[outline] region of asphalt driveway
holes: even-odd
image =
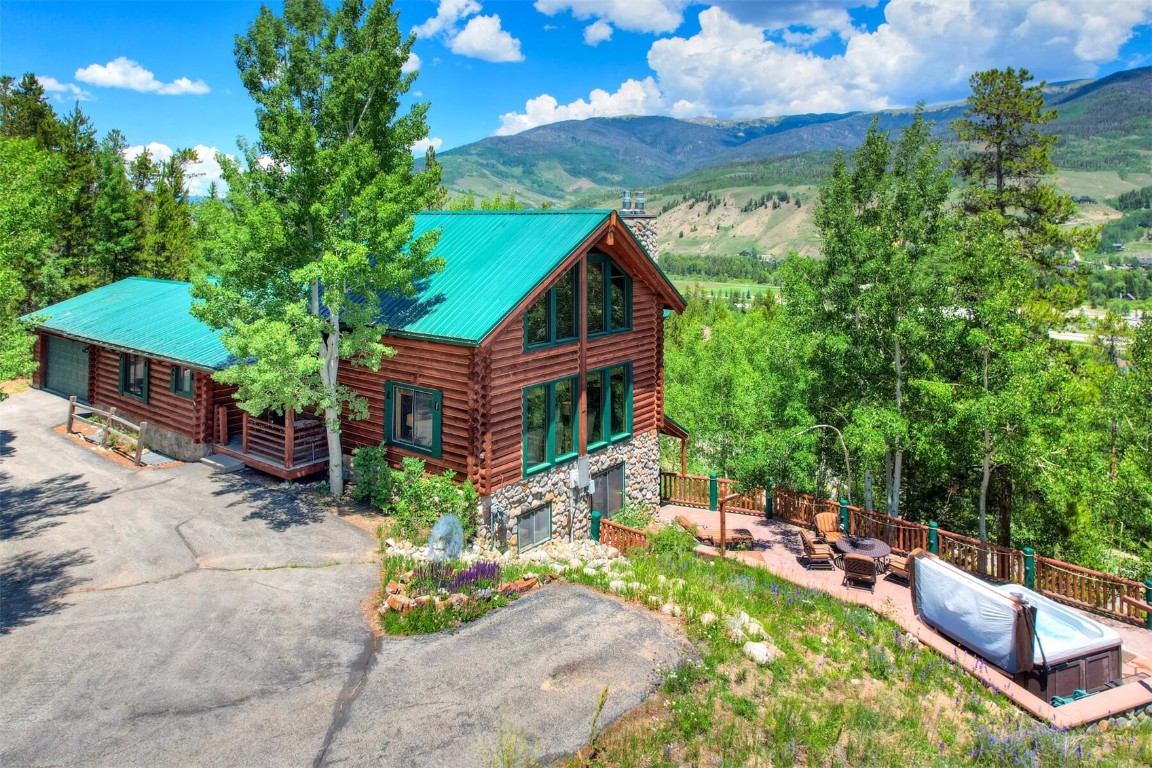
[[[377,582],[372,536],[281,491],[240,476],[215,475],[199,463],[145,472],[123,467],[50,432],[65,416],[65,400],[30,390],[0,403],[0,766],[301,766],[318,765],[483,766],[499,732],[513,730],[546,756],[576,750],[587,736],[598,696],[606,684],[610,695],[600,722],[609,722],[643,700],[659,664],[672,663],[680,652],[679,638],[657,619],[578,587],[548,587],[458,632],[410,639],[373,638],[360,607]]]

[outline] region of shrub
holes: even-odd
[[[655,517],[655,510],[651,505],[627,499],[621,508],[612,519],[612,522],[642,530],[646,529]]]
[[[460,518],[466,542],[476,535],[478,495],[469,479],[462,485],[455,484],[455,473],[448,469],[438,475],[426,475],[424,461],[414,457],[404,457],[399,471],[390,468],[385,458],[387,447],[383,445],[359,449],[354,453],[353,464],[360,476],[353,490],[353,495],[357,500],[368,502],[397,521],[400,535],[415,542],[427,537],[431,528],[442,515],[453,514]]]
[[[696,539],[692,533],[683,529],[678,523],[670,523],[654,532],[650,532],[647,536],[651,551],[658,555],[686,555],[692,552],[696,544]]]

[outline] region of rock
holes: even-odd
[[[400,594],[392,594],[387,597],[385,604],[392,610],[405,612],[411,608],[415,603],[412,599]]]
[[[718,617],[710,611],[703,614],[699,617],[699,622],[704,628],[708,628],[718,621]]]
[[[611,592],[617,593],[623,591],[627,586],[625,582],[620,580],[614,580],[609,583],[608,587]]]
[[[571,558],[568,562],[569,567],[576,569],[577,568],[582,568],[584,564],[583,561],[577,558]]]
[[[582,570],[585,575],[594,577],[598,575],[598,571],[590,567],[586,567]]]
[[[558,574],[562,574],[568,570],[569,566],[563,563],[555,562],[550,566],[553,571]]]
[[[748,641],[742,647],[742,651],[747,658],[762,666],[770,664],[779,656],[779,650],[765,643]]]
[[[662,598],[656,595],[650,595],[648,598],[648,603],[654,606],[659,605],[663,602]]]
[[[1120,729],[1123,729],[1129,727],[1131,723],[1129,719],[1125,717],[1121,716],[1116,718],[1115,722],[1115,726]]]
[[[434,600],[432,596],[425,595],[414,598],[414,602],[416,606],[423,606],[428,604]]]
[[[668,581],[667,577],[661,574],[657,576],[658,584],[662,586]]]
[[[634,581],[629,584],[630,588],[634,590],[639,592],[643,592],[647,591],[647,586],[639,582]]]
[[[402,585],[395,581],[389,581],[385,588],[386,594],[394,594],[403,593],[404,589]]]
[[[667,603],[662,606],[661,611],[663,613],[675,617],[680,617],[682,614],[682,609],[677,605],[673,603]]]
[[[449,596],[448,601],[453,605],[458,607],[462,606],[468,602],[468,597],[462,593],[455,593]]]
[[[753,620],[744,625],[743,630],[747,636],[754,638],[762,638],[765,634],[762,625],[757,621]]]
[[[1111,726],[1111,723],[1107,720],[1101,720],[1098,724],[1097,730],[1101,733],[1107,732]]]

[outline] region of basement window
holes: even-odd
[[[552,511],[551,502],[540,507],[520,515],[517,521],[517,547],[519,553],[545,543],[551,539],[552,533]]]

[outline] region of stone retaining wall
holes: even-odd
[[[499,489],[482,501],[480,532],[484,537],[494,534],[498,541],[506,540],[510,549],[517,546],[516,534],[518,517],[551,502],[552,508],[552,539],[569,539],[570,528],[576,539],[590,536],[590,507],[588,495],[571,488],[571,474],[577,463],[572,461]],[[625,495],[628,500],[656,507],[660,500],[659,438],[655,430],[597,451],[589,456],[592,476],[623,463],[625,467]],[[493,510],[497,513],[496,530],[492,532]]]

